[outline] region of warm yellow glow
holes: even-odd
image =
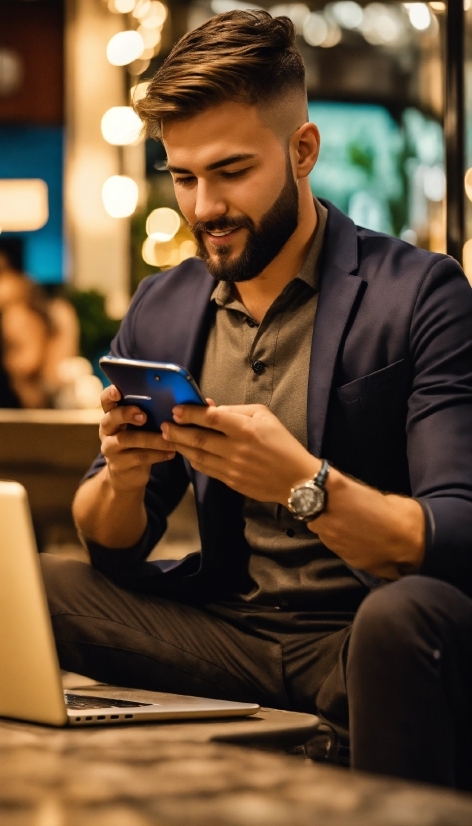
[[[472,168],[469,168],[466,172],[464,182],[465,186],[465,190],[468,198],[472,201]]]
[[[432,10],[438,13],[445,12],[446,8],[446,3],[441,0],[433,0],[433,2],[430,2],[429,5]]]
[[[131,107],[125,106],[111,107],[103,116],[101,122],[101,129],[104,139],[109,143],[113,145],[126,145],[133,144],[139,139],[143,124],[139,117]]]
[[[102,197],[104,206],[107,213],[114,218],[122,218],[127,217],[133,214],[136,208],[139,194],[138,187],[134,180],[126,176],[114,175],[107,179],[104,184],[102,190]]]
[[[469,239],[465,244],[463,248],[463,267],[466,275],[472,286],[472,239]]]
[[[108,60],[112,65],[121,66],[131,63],[142,55],[145,47],[141,35],[136,31],[128,31],[120,32],[113,36],[108,43],[106,52]]]
[[[109,0],[108,5],[109,10],[115,13],[120,13],[124,14],[132,12],[135,6],[135,0]]]
[[[142,38],[145,45],[146,50],[154,47],[160,42],[161,38],[161,34],[159,30],[155,29],[144,28],[143,26],[140,26],[138,31]]]
[[[146,223],[146,229],[147,233],[154,241],[163,242],[170,241],[178,231],[180,227],[180,217],[176,211],[167,207],[163,207],[152,211],[148,217]]]
[[[40,179],[0,179],[0,231],[13,231],[13,232],[38,230],[46,224],[49,216],[48,205],[48,188],[46,182]]]
[[[171,240],[164,243],[157,242],[149,236],[144,243],[142,249],[142,256],[145,262],[152,266],[164,267],[175,266],[180,263],[179,246],[175,240]]]
[[[158,28],[162,27],[167,17],[168,12],[166,6],[159,0],[151,0],[150,7],[144,16],[140,17],[141,25],[148,28]]]
[[[142,57],[148,58],[150,60],[157,54],[159,53],[160,49],[160,42],[155,47],[149,48],[144,51]]]
[[[196,243],[193,240],[189,239],[182,242],[179,247],[179,258],[181,262],[196,255],[197,247]]]
[[[134,17],[139,19],[144,16],[149,12],[151,5],[150,0],[137,0],[135,8],[132,14]]]
[[[133,86],[132,85],[130,92],[131,100],[133,103],[137,102],[145,97],[150,81],[143,81]]]

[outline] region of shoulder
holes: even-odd
[[[141,281],[137,289],[130,306],[130,311],[137,309],[144,299],[151,300],[155,297],[161,298],[167,295],[174,298],[180,298],[188,292],[191,293],[205,285],[214,283],[203,262],[197,258],[189,258],[177,266],[163,272],[152,274]]]

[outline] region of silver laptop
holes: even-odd
[[[242,703],[97,685],[66,691],[63,686],[32,525],[26,491],[19,483],[0,480],[0,716],[56,726],[130,723],[157,720],[249,716],[260,710],[257,704]]]

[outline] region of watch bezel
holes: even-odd
[[[319,515],[325,509],[327,493],[324,487],[319,485],[312,479],[294,486],[291,490],[287,505],[288,509],[295,519],[299,521],[307,522],[311,521]],[[303,514],[298,511],[293,502],[293,495],[302,490],[310,490],[317,495],[318,502],[311,510]]]

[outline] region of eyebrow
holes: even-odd
[[[229,156],[206,166],[204,171],[213,171],[228,165],[255,158],[255,154],[244,153],[242,154],[237,154]],[[190,170],[167,164],[160,169],[165,169],[171,173],[184,174],[192,174],[191,170]]]

